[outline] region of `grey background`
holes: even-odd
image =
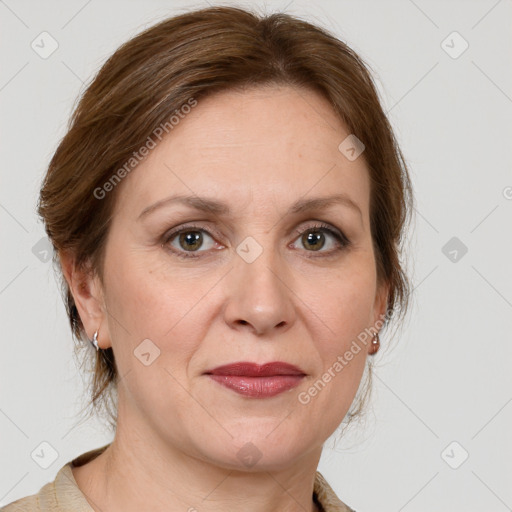
[[[408,266],[415,288],[409,319],[389,352],[385,337],[378,357],[373,399],[366,427],[354,430],[334,448],[327,442],[319,468],[341,498],[359,511],[512,511],[512,397],[511,356],[512,306],[511,235],[512,201],[511,143],[512,137],[511,0],[449,1],[288,1],[223,2],[297,14],[330,29],[353,47],[373,69],[386,108],[410,167],[417,201],[416,220],[411,229]],[[34,214],[39,184],[51,156],[64,132],[76,97],[106,58],[122,43],[147,26],[186,7],[205,7],[208,2],[164,1],[0,1],[0,52],[1,164],[0,215],[1,239],[0,294],[1,341],[0,376],[0,506],[37,491],[71,458],[111,440],[98,420],[77,426],[74,415],[83,407],[84,383],[72,356],[71,335],[50,262],[45,261],[44,230]],[[58,42],[58,50],[43,60],[30,45],[45,30]],[[52,445],[59,457],[44,470],[30,456],[42,441]],[[455,262],[449,251],[467,246],[466,255],[459,251]],[[451,33],[457,31],[470,46],[456,58],[465,42]],[[451,467],[460,464],[466,451],[470,455],[456,470]]]

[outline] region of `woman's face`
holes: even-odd
[[[284,468],[305,455],[315,456],[343,419],[358,389],[370,343],[353,346],[360,333],[373,326],[385,310],[385,292],[377,288],[375,259],[370,232],[368,171],[363,157],[349,158],[337,148],[349,134],[328,103],[314,92],[284,87],[254,88],[242,93],[224,92],[200,101],[121,184],[106,248],[103,287],[94,281],[105,315],[93,321],[82,311],[89,333],[99,328],[100,347],[112,346],[120,374],[118,431],[127,427],[152,445],[227,467],[249,468],[257,460],[257,468]],[[230,379],[239,392],[206,374],[217,367],[238,362],[268,363],[277,361],[289,363],[301,369],[304,376],[267,379],[276,394],[254,396],[253,379]],[[314,201],[336,195],[352,200],[323,204]],[[219,205],[214,209],[197,209],[209,200]],[[282,383],[295,386],[278,392]],[[171,199],[188,196],[192,201]]]

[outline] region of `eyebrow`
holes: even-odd
[[[185,195],[176,195],[158,201],[144,209],[139,215],[138,220],[139,220],[158,209],[173,204],[181,204],[197,210],[217,215],[223,215],[227,216],[231,214],[231,210],[227,204],[215,199],[205,197]],[[334,194],[336,195],[306,199],[300,199],[290,206],[287,213],[295,214],[308,212],[314,210],[319,210],[326,209],[334,205],[338,204],[346,206],[358,212],[362,221],[362,211],[354,200],[344,193]]]

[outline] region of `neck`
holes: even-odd
[[[313,500],[313,489],[317,466],[321,455],[321,447],[284,468],[268,467],[264,470],[223,467],[180,450],[180,443],[173,447],[139,428],[125,428],[119,415],[115,439],[103,453],[89,463],[72,470],[79,487],[83,491],[94,510],[114,512],[138,512],[142,510],[152,510],[156,512],[166,512],[170,510],[181,510],[189,512],[216,512],[223,510],[250,512],[319,512]]]

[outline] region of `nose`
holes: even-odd
[[[234,330],[247,330],[258,336],[272,336],[274,331],[280,335],[285,332],[293,325],[296,315],[293,299],[294,294],[286,277],[285,269],[275,253],[269,249],[265,249],[255,261],[249,263],[236,256],[235,267],[229,274],[227,302],[224,313],[226,323]]]

